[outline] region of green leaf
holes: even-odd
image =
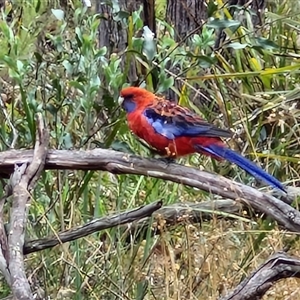
[[[20,84],[22,83],[22,80],[20,74],[15,70],[10,68],[8,71],[10,77],[13,78]]]
[[[14,40],[14,34],[12,30],[8,24],[2,21],[0,21],[0,30],[4,35],[7,40],[11,42]]]
[[[70,134],[71,133],[65,133],[61,138],[60,144],[64,145],[64,149],[72,149],[73,147],[72,138]]]
[[[81,47],[83,42],[82,33],[79,27],[76,27],[75,29],[76,37],[78,45],[78,47]]]
[[[207,4],[207,15],[209,18],[213,16],[218,9],[218,5],[217,5],[215,0],[209,0],[209,2]]]
[[[93,87],[96,87],[98,89],[100,85],[101,81],[100,82],[100,77],[97,75],[96,75],[92,77],[90,81],[90,85]]]
[[[277,51],[280,47],[272,41],[268,39],[260,37],[256,37],[258,38],[255,38],[255,42],[256,42],[258,46],[260,46],[264,49],[272,50],[276,49]]]
[[[73,73],[73,66],[68,60],[64,60],[62,63],[62,64],[65,68],[68,75],[72,75]]]
[[[22,61],[21,60],[17,60],[17,69],[19,74],[22,74],[23,72],[24,65]]]
[[[162,48],[168,48],[176,45],[176,41],[173,39],[169,37],[164,37],[161,39],[159,39]]]
[[[35,8],[35,12],[38,13],[41,7],[41,0],[37,0],[37,2]]]
[[[232,43],[228,44],[230,45],[226,45],[226,48],[232,48],[237,50],[247,48],[245,47],[249,47],[249,44],[243,44],[236,42]]]
[[[27,95],[24,89],[20,86],[21,99],[26,118],[25,119],[27,122],[31,140],[33,140],[35,136],[35,126],[34,117],[34,113],[30,107],[30,103],[27,100]]]
[[[163,76],[161,76],[160,79],[159,87],[157,92],[160,93],[164,92],[174,85],[174,78],[172,77],[166,78],[165,75]]]
[[[259,134],[259,142],[263,142],[266,141],[267,137],[267,133],[266,128],[265,126],[262,126],[260,131]]]
[[[147,58],[149,62],[151,62],[157,53],[156,44],[154,40],[154,33],[150,30],[148,26],[144,26],[143,36],[144,40],[143,47],[143,52],[144,54]]]
[[[206,56],[198,56],[198,60],[200,67],[204,68],[208,68],[215,64],[216,64],[217,60],[218,59]]]
[[[123,11],[122,10],[118,11],[117,15],[120,20],[125,19],[127,19],[131,16],[130,15],[127,11]]]
[[[132,45],[133,49],[131,49],[125,52],[128,53],[129,53],[135,50],[140,54],[141,50],[142,50],[144,41],[143,40],[142,38],[133,38],[132,41]]]
[[[95,56],[96,59],[100,57],[102,57],[106,55],[107,51],[107,47],[105,46],[103,47],[101,47],[97,52]]]
[[[132,19],[133,23],[134,24],[136,29],[138,30],[142,28],[144,24],[143,20],[141,18],[141,12],[143,8],[142,7],[141,5],[138,11],[133,11],[132,15]]]
[[[208,22],[207,25],[208,28],[221,29],[235,27],[239,27],[241,24],[242,23],[236,20],[232,20],[222,19],[223,20],[217,19],[213,19],[213,20]]]
[[[51,11],[56,18],[61,21],[62,20],[64,20],[64,11],[60,9],[51,9]]]
[[[78,89],[83,93],[85,93],[85,86],[79,82],[77,81],[69,81],[69,85],[72,87],[74,87]]]
[[[14,59],[9,56],[6,55],[1,58],[7,65],[10,69],[16,70],[17,68],[16,64]]]

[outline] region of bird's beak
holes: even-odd
[[[118,102],[120,106],[121,106],[124,100],[124,98],[120,96],[119,95]]]

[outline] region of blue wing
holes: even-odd
[[[149,123],[155,130],[159,134],[163,135],[169,139],[173,139],[184,136],[191,137],[203,136],[212,137],[231,137],[232,133],[227,130],[221,129],[205,121],[196,114],[190,110],[186,108],[180,106],[172,102],[165,100],[161,100],[152,105],[147,107],[144,111],[144,115]]]

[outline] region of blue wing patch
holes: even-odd
[[[147,107],[144,112],[144,115],[149,123],[154,129],[157,133],[162,135],[169,139],[173,140],[177,137],[187,136],[188,137],[206,136],[209,137],[229,137],[232,135],[230,131],[218,128],[215,126],[203,120],[196,114],[186,108],[181,107],[169,101],[164,100],[157,103],[153,106]]]

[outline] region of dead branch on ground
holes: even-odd
[[[242,300],[261,299],[266,292],[273,286],[275,282],[281,279],[292,277],[300,278],[300,260],[296,257],[290,256],[284,252],[278,252],[273,255],[266,261],[256,270],[249,276],[245,279],[231,292],[227,296],[219,298],[222,300]]]

